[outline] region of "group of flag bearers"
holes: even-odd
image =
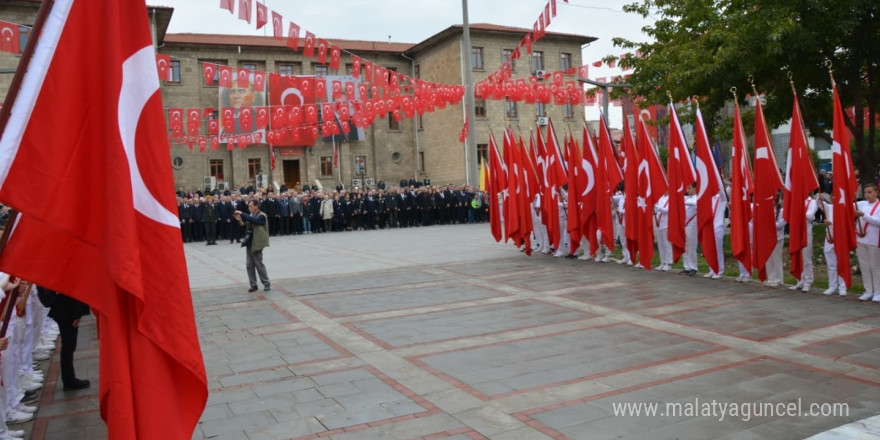
[[[490,214],[491,231],[496,241],[510,240],[530,256],[533,251],[586,260],[608,261],[617,242],[623,245],[621,262],[651,270],[656,242],[660,263],[655,270],[669,271],[673,263],[684,257],[682,274],[696,274],[698,243],[709,268],[706,278],[721,278],[724,271],[725,212],[729,212],[731,254],[739,264],[738,282],[751,281],[753,270],[765,284],[776,287],[783,283],[782,247],[786,224],[789,229],[790,272],[798,282],[790,289],[810,291],[813,280],[812,255],[812,225],[818,210],[825,211],[826,234],[824,248],[829,274],[829,288],[824,293],[845,296],[851,283],[850,252],[856,249],[866,293],[859,299],[880,302],[880,213],[876,184],[864,187],[865,200],[854,203],[858,186],[849,149],[849,138],[835,83],[833,87],[834,112],[833,141],[833,194],[815,194],[819,187],[807,145],[796,92],[784,180],[778,167],[759,99],[756,107],[754,162],[749,157],[740,111],[735,107],[730,186],[726,188],[713,156],[697,98],[695,104],[695,139],[692,151],[687,144],[673,103],[669,104],[669,153],[665,170],[641,114],[634,118],[634,131],[625,116],[620,151],[614,148],[603,114],[596,134],[584,123],[581,147],[569,127],[560,145],[551,120],[544,135],[539,128],[529,135],[528,144],[509,127],[504,130],[501,151],[490,132],[488,165],[484,176],[488,193],[500,197]]]

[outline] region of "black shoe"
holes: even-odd
[[[30,392],[25,392],[24,395],[21,400],[21,403],[28,404],[33,403],[37,401],[39,397],[37,391],[28,391]]]
[[[63,387],[65,391],[71,390],[75,390],[84,389],[90,387],[90,381],[83,379],[74,379],[72,383],[66,384],[65,383]]]
[[[248,292],[254,292],[258,290],[258,288],[256,287],[250,287],[248,290]]]
[[[697,272],[697,270],[693,269],[691,269],[688,274],[690,276],[692,276],[696,274]]]
[[[690,274],[690,270],[689,270],[686,269],[679,272],[679,275],[688,275]]]
[[[266,291],[270,291],[271,289],[269,285],[265,285],[263,290]]]

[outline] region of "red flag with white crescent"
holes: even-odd
[[[762,281],[766,280],[766,273],[765,266],[777,243],[777,221],[783,220],[776,205],[777,192],[784,187],[777,164],[774,150],[765,121],[761,104],[760,97],[756,97],[755,148],[755,162],[754,166],[755,180],[753,219],[754,251],[753,266],[758,269],[759,277]]]
[[[746,139],[738,104],[734,109],[733,143],[731,158],[731,169],[732,173],[731,182],[730,221],[730,239],[732,256],[736,259],[751,273],[752,267],[752,250],[750,232],[750,223],[752,219],[751,197],[754,191],[754,182],[751,169],[751,163],[746,145]]]
[[[55,0],[44,24],[34,29],[33,38],[37,38],[34,55],[18,74],[24,77],[0,142],[0,201],[22,214],[0,259],[1,270],[90,304],[98,320],[100,414],[107,424],[108,439],[191,438],[207,401],[207,382],[196,327],[180,229],[154,47],[144,1],[100,2],[85,0]],[[48,198],[32,190],[34,175],[53,188],[91,188],[83,193],[72,192],[61,198]],[[101,111],[71,111],[58,118],[58,103],[74,103],[81,108]],[[92,59],[87,68],[70,68]],[[92,55],[96,47],[102,48],[100,58]],[[112,205],[93,201],[113,200]]]
[[[832,146],[833,200],[833,224],[834,248],[838,263],[838,275],[845,280],[847,287],[851,286],[850,252],[857,247],[855,227],[855,213],[854,198],[858,185],[855,178],[852,158],[849,145],[849,133],[845,124],[845,120],[836,85],[833,84],[833,142]]]
[[[697,107],[696,116],[695,150],[697,178],[697,226],[699,241],[703,250],[703,255],[712,271],[716,274],[720,273],[718,257],[716,250],[716,241],[714,229],[714,220],[718,210],[721,206],[721,199],[714,196],[725,197],[721,192],[723,185],[712,153],[701,111]]]

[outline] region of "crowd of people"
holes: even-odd
[[[486,193],[464,185],[433,186],[429,184],[410,185],[387,188],[382,181],[373,189],[356,188],[346,189],[340,186],[332,190],[299,185],[289,189],[283,186],[277,192],[272,188],[241,188],[236,191],[197,191],[188,193],[179,188],[177,193],[179,221],[184,242],[204,242],[208,245],[216,245],[218,240],[227,240],[231,243],[241,241],[245,228],[234,219],[236,210],[247,214],[249,201],[255,201],[260,211],[266,214],[270,236],[280,236],[332,232],[429,226],[439,224],[481,223],[487,221],[490,201]]]

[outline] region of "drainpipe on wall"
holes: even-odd
[[[419,153],[420,149],[419,138],[419,129],[418,118],[421,116],[417,114],[415,119],[413,121],[413,129],[415,142],[414,161],[414,179],[418,180],[420,176],[418,175],[420,168],[420,162]],[[411,77],[415,79],[415,66],[414,59],[409,57],[402,53],[401,56],[411,61]],[[415,85],[413,91],[415,94]]]

